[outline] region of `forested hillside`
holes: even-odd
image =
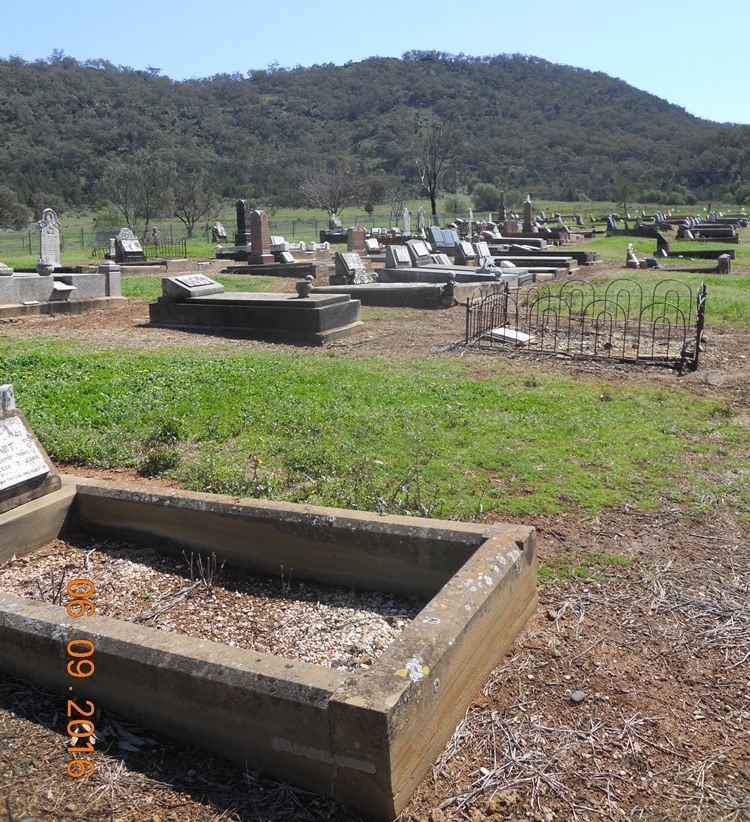
[[[99,204],[108,196],[101,180],[112,163],[136,163],[150,157],[171,161],[183,176],[200,171],[206,187],[226,197],[247,196],[266,204],[299,205],[303,169],[333,160],[345,162],[364,182],[365,198],[375,201],[391,186],[400,184],[415,192],[420,188],[413,147],[418,122],[428,114],[451,127],[451,145],[442,183],[443,190],[469,191],[477,183],[492,183],[507,190],[530,190],[536,197],[571,199],[609,199],[614,180],[625,181],[639,193],[654,191],[683,202],[692,197],[742,200],[750,194],[750,126],[719,125],[691,116],[682,109],[605,75],[515,54],[479,58],[413,51],[400,58],[373,58],[357,63],[288,69],[280,68],[177,82],[152,71],[137,71],[101,60],[82,63],[58,53],[44,61],[26,62],[17,58],[0,61],[0,188],[6,200],[14,194],[21,205],[36,207],[42,202],[79,207]]]

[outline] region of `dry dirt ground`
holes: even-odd
[[[578,513],[524,520],[537,528],[539,558],[547,572],[539,583],[540,608],[472,704],[448,745],[400,818],[401,822],[429,820],[740,820],[750,817],[750,525],[719,499],[711,499],[700,516],[668,503],[649,514],[622,507],[592,518]],[[97,718],[96,774],[86,780],[66,776],[65,701],[28,684],[0,676],[0,807],[9,820],[125,820],[152,822],[203,822],[223,820],[365,820],[350,809],[153,733],[103,710]],[[665,369],[531,359],[520,355],[476,354],[452,345],[462,337],[464,311],[458,308],[436,311],[364,309],[366,328],[361,334],[320,349],[294,348],[300,356],[460,357],[475,374],[561,369],[582,379],[666,383],[698,395],[728,399],[743,422],[750,421],[750,334],[708,331],[700,370],[681,377]],[[74,317],[2,321],[0,335],[21,338],[54,336],[91,342],[100,348],[204,347],[237,352],[269,348],[255,341],[146,328],[147,305],[135,302],[118,311]],[[86,475],[145,482],[130,472],[75,469]]]

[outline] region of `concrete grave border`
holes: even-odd
[[[149,492],[127,485],[64,476],[61,489],[0,515],[0,562],[33,551],[71,529],[132,540],[178,554],[185,548],[213,551],[228,563],[255,572],[278,574],[280,564],[294,568],[295,578],[432,597],[425,607],[368,670],[342,671],[184,636],[96,615],[75,621],[75,635],[95,643],[95,674],[76,682],[76,698],[88,698],[131,719],[348,804],[381,819],[391,819],[403,809],[462,718],[468,705],[537,607],[535,529],[515,524],[477,525],[178,491]],[[71,681],[65,667],[70,618],[62,607],[0,593],[0,664],[4,671],[66,695]]]

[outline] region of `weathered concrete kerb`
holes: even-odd
[[[181,492],[147,493],[130,486],[64,477],[62,490],[0,515],[0,558],[33,551],[68,528],[131,540],[179,554],[187,548],[216,552],[218,558],[250,572],[278,574],[279,565],[294,568],[296,578],[432,597],[426,606],[368,669],[343,671],[183,636],[98,615],[77,622],[75,636],[89,638],[96,648],[96,675],[80,681],[76,694],[130,718],[306,788],[333,797],[383,820],[398,815],[452,734],[471,701],[537,606],[534,529],[516,525],[485,526]],[[65,666],[69,619],[65,608],[0,593],[0,664],[5,671],[64,694],[70,683]],[[39,537],[10,545],[22,531]]]

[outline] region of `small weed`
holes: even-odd
[[[216,553],[214,552],[204,558],[199,551],[196,555],[192,550],[189,559],[183,551],[183,555],[188,565],[191,582],[198,582],[202,586],[206,593],[211,593],[215,584],[216,584],[225,565],[225,559],[219,567]]]
[[[168,445],[158,445],[151,447],[138,466],[138,472],[143,476],[147,476],[151,477],[160,476],[178,467],[182,460],[181,454],[175,447]]]
[[[63,570],[58,578],[52,571],[48,582],[43,584],[37,579],[37,585],[42,602],[48,602],[53,605],[62,605],[65,591],[65,574]]]

